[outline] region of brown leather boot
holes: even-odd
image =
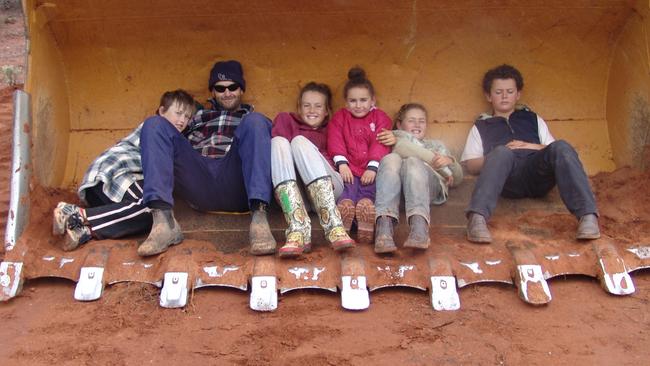
[[[151,211],[153,218],[152,228],[146,240],[138,247],[137,254],[141,256],[149,256],[161,253],[167,250],[169,246],[178,244],[183,241],[183,235],[181,231],[180,226],[174,217],[172,209],[152,209]]]
[[[580,218],[576,234],[576,240],[591,240],[600,238],[600,233],[597,216],[594,214],[587,214]]]
[[[393,218],[388,216],[380,216],[377,220],[376,224],[375,233],[375,238],[374,249],[375,253],[391,253],[397,250],[393,237]]]
[[[430,246],[429,228],[429,224],[423,216],[419,215],[414,215],[409,218],[410,230],[409,236],[404,244],[404,248],[405,247],[420,249],[426,249]]]
[[[475,212],[470,212],[468,219],[469,219],[467,227],[467,238],[470,242],[479,243],[491,243],[492,239],[491,235],[486,222],[485,217]]]
[[[251,223],[249,229],[249,237],[250,247],[249,252],[254,255],[262,255],[273,254],[276,249],[276,242],[271,232],[267,219],[267,207],[265,203],[260,203],[259,206],[253,209]]]

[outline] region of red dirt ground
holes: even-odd
[[[295,292],[281,297],[278,312],[260,314],[248,309],[248,295],[234,290],[201,290],[194,294],[189,305],[183,310],[162,309],[158,305],[158,288],[133,283],[110,286],[100,300],[88,304],[73,301],[73,282],[47,279],[28,282],[20,296],[0,305],[0,365],[129,365],[136,364],[275,365],[294,364],[317,365],[430,365],[434,364],[489,365],[636,365],[647,364],[650,357],[650,271],[633,273],[637,291],[628,297],[613,297],[602,290],[595,279],[583,277],[556,278],[550,281],[554,300],[547,306],[533,307],[521,301],[513,287],[496,285],[471,286],[460,290],[462,308],[458,312],[433,312],[427,293],[411,290],[384,290],[373,293],[370,310],[356,313],[341,310],[338,296],[319,292]],[[629,240],[647,237],[650,230],[650,174],[625,168],[612,173],[598,175],[592,178],[602,215],[602,228],[610,235]],[[0,203],[3,229],[5,222],[11,153],[11,88],[0,85]],[[0,12],[0,64],[22,64],[23,30],[19,10]],[[575,223],[567,224],[567,215],[544,216],[552,230],[573,231]],[[501,229],[528,219],[497,218],[493,224]],[[6,14],[16,15],[17,23],[4,24]]]

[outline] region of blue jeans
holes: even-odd
[[[377,184],[376,211],[376,217],[387,216],[399,221],[399,207],[402,190],[405,198],[405,208],[407,221],[412,215],[420,215],[430,222],[430,204],[442,204],[445,200],[441,198],[443,188],[439,180],[430,166],[418,158],[414,157],[403,158],[395,153],[390,153],[381,160],[376,180]]]
[[[271,169],[271,121],[260,113],[250,113],[245,116],[235,131],[233,142],[226,156],[216,159],[208,158],[195,151],[187,139],[162,117],[147,120],[142,128],[141,137],[141,149],[144,178],[144,203],[148,204],[152,201],[162,201],[173,206],[173,193],[177,194],[194,208],[205,211],[221,210],[226,211],[248,211],[252,199],[270,203],[272,196]]]
[[[524,150],[512,150],[504,146],[498,146],[487,155],[479,177],[476,183],[467,212],[475,212],[482,215],[488,219],[492,214],[496,206],[499,194],[507,198],[523,198],[528,197],[535,198],[544,196],[557,184],[560,195],[567,209],[575,216],[579,218],[587,214],[597,214],[595,198],[589,184],[588,178],[576,152],[571,145],[561,139],[538,151]]]

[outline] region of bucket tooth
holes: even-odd
[[[188,287],[190,282],[189,273],[190,265],[189,260],[191,252],[179,254],[171,258],[167,266],[171,271],[166,272],[164,276],[162,288],[160,296],[160,306],[166,308],[179,308],[183,307],[187,304],[188,292]]]
[[[188,272],[166,272],[164,276],[163,285],[160,296],[160,306],[166,308],[178,308],[183,307],[187,304],[188,290]]]
[[[80,270],[80,274],[74,293],[74,298],[79,301],[93,301],[100,298],[105,285],[104,278],[104,269],[108,259],[108,249],[104,247],[94,248],[90,250],[83,265]]]
[[[456,281],[452,269],[451,264],[447,258],[430,258],[429,262],[431,287],[430,286],[431,298],[431,302],[434,309],[438,311],[454,311],[460,309],[460,302],[457,290]]]
[[[22,270],[23,266],[23,262],[12,262],[4,261],[0,263],[0,301],[6,301],[16,296],[21,291],[23,283],[23,275]]]
[[[611,294],[616,295],[629,295],[635,292],[635,286],[627,270],[626,265],[614,246],[607,242],[599,241],[593,244],[593,248],[598,258],[599,264],[599,277],[602,287]]]
[[[273,311],[277,309],[278,298],[277,289],[277,281],[275,265],[275,258],[272,256],[263,256],[255,258],[251,280],[250,309],[257,311]]]
[[[510,248],[516,265],[514,277],[516,286],[518,287],[520,297],[529,304],[536,305],[541,305],[549,303],[552,298],[548,284],[544,276],[542,267],[537,261],[534,255],[530,250],[521,248]]]
[[[370,303],[365,272],[364,263],[362,259],[353,255],[345,255],[341,261],[341,295],[342,307],[348,310],[363,310],[368,308]]]

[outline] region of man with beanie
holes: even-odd
[[[199,111],[189,124],[183,134],[163,124],[144,124],[141,136],[141,147],[144,176],[144,202],[152,210],[154,221],[149,237],[138,247],[138,254],[144,256],[159,254],[177,242],[180,228],[173,215],[173,192],[188,202],[193,208],[203,211],[252,211],[249,235],[251,253],[257,255],[270,254],[275,251],[276,243],[271,233],[267,220],[267,207],[272,198],[271,167],[271,121],[261,114],[253,112],[253,106],[240,102],[247,87],[241,65],[237,60],[216,62],[210,73],[208,87],[212,94],[210,109]]]

